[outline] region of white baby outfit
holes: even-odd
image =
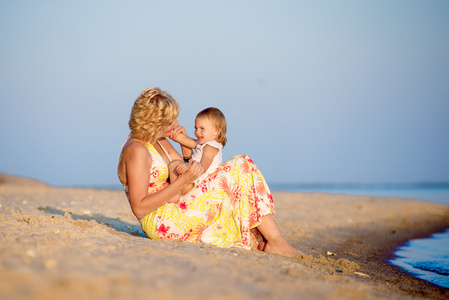
[[[198,162],[201,162],[201,160],[203,153],[203,148],[207,145],[211,146],[218,149],[219,151],[213,160],[207,171],[199,177],[194,181],[194,184],[197,185],[203,180],[210,174],[214,172],[222,162],[222,151],[223,145],[215,141],[205,142],[205,143],[201,145],[196,140],[196,147],[192,156],[191,160]]]

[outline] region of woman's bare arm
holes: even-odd
[[[183,158],[189,158],[193,155],[193,150],[196,146],[196,141],[188,136],[183,126],[178,126],[173,129],[169,137],[171,139],[176,142],[180,143]]]
[[[148,186],[150,179],[151,158],[145,146],[139,143],[133,143],[123,149],[123,155],[122,160],[125,165],[128,188],[130,205],[135,216],[140,219],[152,211],[163,205],[179,193],[188,184],[197,178],[203,172],[203,167],[200,163],[195,164],[185,173],[179,176],[176,181],[165,188],[155,193],[148,195]]]
[[[178,153],[171,143],[165,138],[162,138],[157,141],[159,141],[163,148],[169,155],[172,160],[183,160],[182,156]]]
[[[181,145],[181,149],[183,158],[186,160],[187,160],[192,157],[193,153],[193,149],[185,146],[183,145]]]

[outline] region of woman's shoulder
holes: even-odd
[[[147,164],[151,164],[151,157],[148,150],[146,148],[142,143],[134,141],[127,141],[123,147],[122,150],[119,161],[118,170],[118,175],[120,180],[123,184],[127,184],[127,173],[132,171],[136,166],[143,166]]]
[[[124,157],[125,156],[130,156],[139,155],[137,156],[144,155],[149,155],[148,149],[146,147],[143,143],[133,140],[129,140],[123,147],[122,152]]]

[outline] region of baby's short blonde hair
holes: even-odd
[[[196,119],[198,119],[204,117],[208,118],[214,125],[219,131],[216,141],[222,144],[224,148],[227,141],[226,135],[227,129],[227,124],[226,119],[223,113],[217,108],[213,107],[210,107],[203,110],[197,114]]]
[[[141,139],[151,143],[155,143],[157,139],[161,137],[164,129],[174,121],[179,116],[179,105],[175,99],[167,92],[160,89],[160,88],[155,87],[144,90],[139,97],[135,101],[130,116],[129,127],[134,138]]]

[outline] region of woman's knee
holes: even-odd
[[[243,154],[238,154],[234,156],[233,159],[243,161],[248,161],[252,162],[252,160],[249,155]]]

